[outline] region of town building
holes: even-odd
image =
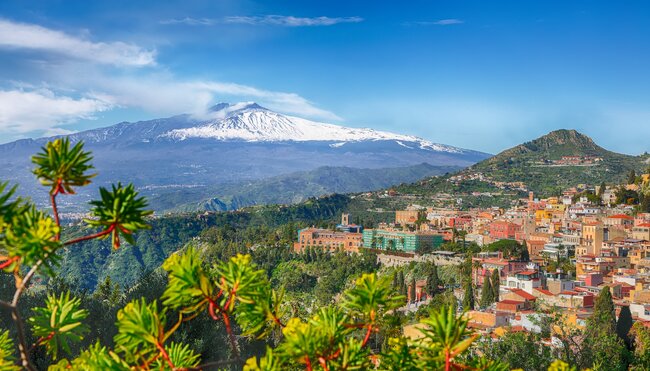
[[[340,250],[348,252],[358,252],[362,244],[362,233],[350,233],[317,228],[309,228],[301,229],[298,233],[298,241],[294,245],[294,251],[298,252],[302,252],[308,247],[323,249],[328,252],[332,252],[340,249]]]
[[[396,230],[373,229],[363,230],[363,248],[375,249],[391,251],[391,250],[415,253],[415,252],[438,249],[443,242],[443,235],[432,232],[412,232]]]

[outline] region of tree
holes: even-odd
[[[606,187],[606,183],[603,181],[600,186],[598,190],[598,191],[597,195],[601,202],[601,204],[603,203],[604,191],[605,193]]]
[[[526,241],[524,241],[523,244],[520,249],[520,260],[526,262],[530,261],[530,257]]]
[[[628,305],[623,305],[619,313],[619,317],[616,324],[616,332],[618,336],[622,339],[629,348],[631,344],[630,338],[628,334],[634,323],[630,310]]]
[[[650,212],[650,193],[641,193],[640,196],[641,198],[639,207],[639,211],[642,212]]]
[[[465,279],[464,282],[464,290],[463,305],[463,309],[466,311],[475,309],[475,301],[472,281],[469,279]]]
[[[416,218],[415,225],[417,230],[420,230],[422,225],[428,222],[426,211],[427,210],[419,210],[417,216],[417,220]]]
[[[398,274],[398,281],[397,279],[398,285],[398,290],[402,295],[406,295],[407,291],[406,290],[406,286],[404,274],[403,270],[400,270]]]
[[[634,169],[632,169],[629,174],[628,177],[627,184],[634,184],[636,181],[636,174]]]
[[[120,299],[120,291],[119,284],[113,283],[110,276],[107,276],[103,282],[99,285],[98,285],[97,289],[93,295],[95,298],[110,305],[116,305]]]
[[[481,292],[481,296],[480,303],[481,307],[485,308],[491,305],[494,301],[494,291],[492,287],[490,277],[485,277],[482,288]]]
[[[410,285],[409,286],[409,290],[410,302],[414,303],[417,302],[416,293],[416,280],[413,278]]]
[[[584,336],[588,341],[586,342],[587,350],[593,363],[598,369],[611,370],[627,370],[628,357],[628,353],[623,341],[616,333],[616,324],[615,309],[609,287],[605,286],[596,299],[592,315],[588,320]]]
[[[85,322],[89,310],[82,308],[82,301],[66,292],[48,295],[43,306],[34,305],[27,321],[22,320],[18,302],[40,267],[48,275],[62,247],[96,239],[109,239],[114,249],[119,249],[123,240],[134,244],[134,233],[149,227],[145,200],[139,197],[133,186],[114,186],[109,189],[100,188],[101,200],[91,202],[93,219],[86,220],[89,228],[72,231],[70,240],[62,240],[56,198],[88,183],[89,158],[80,143],[71,149],[68,140],[59,140],[47,144],[42,155],[34,158],[41,183],[51,188],[52,218],[27,201],[13,198],[15,188],[9,190],[6,183],[0,184],[0,243],[3,255],[0,259],[0,269],[12,276],[16,288],[12,302],[0,301],[0,306],[12,313],[22,369],[34,370],[33,361],[37,354],[48,354],[51,370],[196,370],[222,368],[268,371],[290,369],[356,370],[377,368],[381,370],[446,370],[506,371],[508,365],[466,353],[480,335],[468,329],[468,318],[456,314],[453,292],[443,297],[451,301],[419,323],[423,340],[411,340],[398,336],[389,340],[383,351],[373,352],[381,342],[371,335],[380,333],[384,324],[400,317],[397,310],[405,305],[405,297],[391,289],[391,276],[357,272],[356,267],[372,270],[377,258],[362,253],[354,257],[341,252],[326,255],[316,264],[293,261],[300,266],[331,263],[337,269],[323,278],[339,284],[344,271],[359,276],[332,304],[314,310],[305,319],[294,315],[290,304],[284,300],[284,291],[274,288],[266,270],[259,267],[245,248],[233,243],[222,244],[222,254],[230,256],[223,259],[206,259],[209,249],[190,243],[166,259],[152,281],[143,282],[140,293],[116,313],[116,331],[110,348],[97,341],[72,355],[70,346],[80,342],[91,328]],[[225,331],[231,354],[227,358],[203,363],[195,345],[203,340],[185,336],[196,323],[218,324]],[[0,370],[16,370],[15,347],[8,331],[0,331]],[[245,358],[240,350],[242,339],[264,339],[269,346],[261,357]],[[293,274],[290,264],[277,270],[275,281],[300,282],[303,278]],[[110,296],[111,281],[107,279],[101,286],[99,297]],[[367,264],[358,266],[350,263],[355,259]],[[411,292],[414,298],[415,280],[413,276]],[[259,254],[264,248],[256,248],[251,253]],[[24,324],[30,324],[30,332],[25,331]],[[153,294],[159,286],[162,293]],[[192,346],[182,341],[193,340]]]
[[[551,348],[543,344],[541,338],[538,334],[522,332],[508,332],[497,341],[491,341],[481,342],[478,349],[490,359],[498,359],[508,364],[510,369],[517,369],[538,371],[539,370],[547,370],[554,359]]]
[[[61,258],[56,254],[67,246],[73,246],[85,241],[110,238],[113,249],[120,248],[122,240],[134,245],[133,233],[150,227],[146,219],[152,212],[146,210],[147,201],[138,195],[132,184],[123,187],[120,183],[109,188],[99,187],[100,199],[90,202],[92,219],[85,219],[86,225],[97,232],[66,240],[61,239],[62,229],[56,200],[59,196],[75,194],[77,188],[88,185],[96,174],[92,174],[91,153],[84,151],[84,143],[78,142],[73,147],[67,137],[46,143],[41,152],[32,157],[32,161],[36,167],[33,172],[41,184],[49,189],[52,216],[47,215],[30,202],[13,196],[17,187],[7,188],[7,183],[0,183],[0,245],[4,254],[0,258],[0,269],[14,276],[16,289],[11,302],[0,301],[1,306],[10,311],[17,330],[18,346],[22,368],[33,371],[32,351],[27,346],[24,325],[19,309],[20,299],[30,284],[31,280],[42,267],[46,274],[52,274],[52,267]],[[54,360],[70,351],[69,343],[80,341],[89,328],[81,321],[88,316],[88,311],[80,307],[81,301],[68,293],[47,296],[46,306],[32,309],[34,314],[28,321],[32,326],[32,333],[38,337],[34,347],[43,347]]]
[[[490,277],[491,279],[491,284],[493,291],[493,301],[499,301],[500,293],[500,275],[499,270],[495,268],[492,273]]]
[[[647,328],[642,322],[636,322],[632,327],[629,334],[634,346],[634,356],[635,356],[632,367],[629,369],[636,371],[650,370],[650,328]]]
[[[588,324],[587,328],[589,333],[595,336],[602,335],[616,335],[616,323],[615,310],[609,286],[605,286],[598,295],[595,302],[593,312],[591,316],[588,320]]]
[[[305,270],[306,264],[300,262],[295,260],[278,264],[273,271],[271,277],[271,283],[276,287],[281,287],[292,292],[304,292],[313,290],[313,289],[316,284],[316,278],[308,274]]]
[[[525,253],[521,244],[514,240],[503,239],[484,246],[483,249],[485,251],[490,251],[494,252],[499,251],[503,253],[504,257],[511,257],[522,258],[523,254],[527,254],[527,248]]]
[[[427,277],[426,286],[427,290],[427,294],[431,297],[433,297],[438,291],[440,281],[438,276],[437,267],[435,263],[431,265],[429,273]]]
[[[639,203],[639,194],[633,190],[629,190],[624,187],[619,187],[615,194],[616,194],[616,204],[624,204],[633,205]]]

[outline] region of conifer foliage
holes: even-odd
[[[489,306],[493,303],[494,303],[494,290],[492,286],[490,277],[488,276],[484,278],[481,294],[481,301],[480,303],[481,307],[485,308]]]

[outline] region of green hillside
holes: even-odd
[[[301,202],[309,198],[335,193],[349,193],[371,191],[385,188],[402,183],[410,183],[424,178],[457,171],[462,168],[455,166],[435,166],[424,163],[418,165],[394,168],[366,169],[361,169],[346,167],[322,167],[309,171],[302,171],[261,180],[222,186],[213,189],[211,197],[199,202],[187,203],[169,210],[173,212],[212,211],[222,211],[238,209],[246,206],[268,204],[293,204]],[[151,200],[153,206],[159,209],[170,198],[166,196]]]
[[[506,182],[523,182],[529,189],[542,194],[550,194],[562,189],[580,184],[596,185],[603,182],[610,183],[618,183],[624,180],[631,170],[640,171],[644,169],[648,156],[633,156],[612,152],[597,145],[591,138],[574,130],[557,130],[541,137],[506,150],[461,172],[467,174],[480,172],[495,181]]]

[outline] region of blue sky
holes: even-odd
[[[95,1],[33,1],[7,0],[0,2],[0,143],[25,137],[64,133],[129,121],[161,117],[185,112],[199,113],[214,102],[253,101],[285,113],[348,126],[367,127],[417,135],[433,141],[494,153],[559,128],[573,128],[584,132],[608,149],[635,155],[650,150],[650,6],[642,1],[613,2],[609,1],[324,1]]]

